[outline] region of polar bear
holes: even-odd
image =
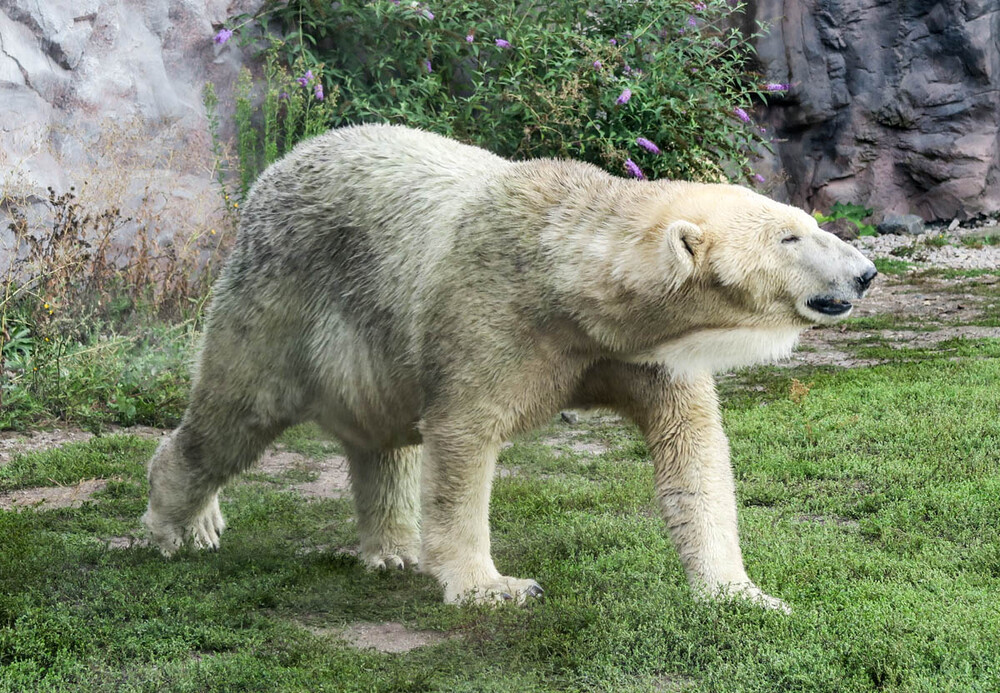
[[[178,429],[156,451],[149,466],[150,498],[144,520],[156,544],[169,556],[185,542],[214,549],[224,528],[217,492],[232,476],[250,467],[268,444],[287,426],[312,419],[343,443],[348,458],[364,563],[374,569],[416,566],[440,580],[446,602],[524,600],[542,593],[536,581],[501,575],[491,557],[488,508],[497,452],[506,438],[547,421],[563,407],[610,407],[635,420],[649,444],[660,508],[691,584],[700,596],[736,593],[768,608],[788,608],[756,587],[746,574],[738,541],[734,482],[712,372],[787,357],[802,330],[846,316],[877,273],[872,263],[796,209],[733,185],[623,180],[584,163],[559,160],[511,161],[427,132],[396,126],[367,125],[334,130],[303,143],[263,173],[245,203],[235,248],[216,284],[188,408]]]

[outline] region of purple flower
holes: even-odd
[[[596,70],[600,70],[602,67],[602,63],[599,61],[594,61],[593,64],[593,68]]]
[[[758,173],[755,173],[753,177],[754,180],[759,184],[763,184],[766,180],[766,178],[762,175]]]
[[[654,154],[659,154],[662,152],[657,145],[648,139],[639,136],[636,140],[636,144],[650,152]]]
[[[632,98],[632,93],[630,89],[626,88],[621,93],[616,100],[617,105],[623,105],[627,103]]]
[[[288,100],[290,97],[288,93],[289,92],[281,92],[279,95],[279,100]]]
[[[613,38],[608,42],[613,46],[617,46],[618,41],[614,38]]]
[[[751,121],[750,117],[745,110],[737,106],[734,110],[734,114],[742,121],[746,123]]]
[[[624,66],[623,70],[623,74],[628,75],[632,73],[632,68],[626,63]]]
[[[428,9],[423,9],[421,12],[423,16],[427,18],[429,20],[433,20],[435,17],[433,13]]]
[[[645,177],[642,171],[638,165],[629,158],[625,162],[625,168],[630,175],[638,179],[644,179]]]
[[[466,35],[465,39],[467,43],[471,43],[470,44],[474,42],[474,35],[470,33],[471,34]]]
[[[324,95],[322,83],[317,83],[314,88],[314,92],[316,100],[323,101],[324,99]]]
[[[314,80],[314,76],[311,70],[309,70],[301,77],[297,78],[297,82],[302,86],[306,86]]]
[[[423,62],[424,67],[428,73],[432,73],[433,71],[431,62],[429,59],[425,59]]]
[[[697,26],[697,22],[695,18],[693,16],[689,16],[687,20],[687,24],[692,27],[696,27]]]
[[[510,42],[501,38],[494,40],[497,47],[505,49],[511,46]]]
[[[782,92],[790,90],[790,84],[773,83],[769,83],[765,85],[765,90],[769,92]]]
[[[223,28],[215,35],[213,39],[215,43],[220,45],[224,44],[232,37],[233,31]]]
[[[697,11],[704,11],[706,8],[706,4],[702,2],[699,2],[695,4],[694,9]]]

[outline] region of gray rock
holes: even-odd
[[[47,186],[52,186],[59,195],[74,185],[81,201],[94,213],[118,206],[124,216],[141,217],[150,228],[179,229],[186,235],[223,223],[220,195],[212,172],[215,167],[201,95],[206,81],[216,84],[221,122],[230,124],[233,105],[232,90],[240,68],[248,61],[235,40],[218,47],[211,38],[230,15],[255,11],[263,0],[195,2],[188,0],[0,0],[0,198],[41,219],[46,214]],[[10,245],[7,209],[0,205],[0,268],[5,267]]]
[[[784,98],[769,98],[763,122],[774,135],[776,157],[786,174],[785,198],[801,206],[822,209],[837,201],[852,201],[893,214],[916,213],[928,220],[961,220],[1000,211],[1000,62],[1000,2],[983,0],[900,3],[871,0],[750,0],[747,20],[770,23],[770,31],[755,43],[761,70],[769,81],[793,85]]]
[[[563,422],[570,425],[576,425],[579,421],[579,416],[575,411],[562,411],[560,415]]]
[[[907,214],[905,215],[888,215],[876,227],[879,234],[904,235],[909,235],[916,236],[922,234],[925,228],[924,220],[917,215]]]

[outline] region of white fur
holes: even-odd
[[[708,372],[715,373],[742,367],[787,359],[796,345],[803,328],[798,327],[782,327],[778,328],[741,328],[704,330],[692,333],[626,359],[634,363],[663,365],[669,369],[675,378],[690,379],[696,375]]]

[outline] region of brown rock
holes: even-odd
[[[833,234],[842,240],[848,241],[853,240],[859,237],[858,229],[855,223],[848,219],[844,218],[836,219],[820,224],[821,228]]]

